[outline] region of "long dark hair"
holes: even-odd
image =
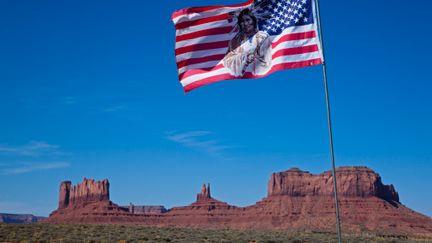
[[[243,17],[245,16],[249,16],[253,20],[253,24],[256,30],[257,28],[257,19],[253,13],[252,13],[250,9],[246,8],[241,11],[238,16],[238,21],[237,23],[240,29],[240,31],[243,31],[242,27],[240,23],[243,21]]]

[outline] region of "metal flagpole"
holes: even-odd
[[[320,15],[319,0],[315,0],[317,8],[317,15],[319,27],[319,37],[321,44],[323,59],[323,71],[325,91],[326,99],[327,112],[328,128],[330,144],[330,149],[332,164],[332,170],[333,184],[334,194],[336,213],[336,222],[337,226],[338,242],[342,243],[341,236],[341,231],[339,211],[339,203],[337,189],[337,181],[336,176],[335,161],[333,143],[330,107],[329,94],[327,81],[326,62],[325,64],[324,49],[323,40],[322,27],[320,19]]]

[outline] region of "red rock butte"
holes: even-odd
[[[272,174],[268,184],[268,195],[254,205],[243,207],[238,207],[212,198],[210,192],[210,185],[203,185],[201,192],[197,194],[196,201],[187,206],[174,207],[167,210],[162,206],[120,206],[110,201],[109,196],[109,180],[97,181],[86,179],[80,184],[72,187],[70,180],[60,183],[60,191],[59,206],[57,210],[53,211],[45,222],[52,223],[98,223],[139,224],[153,226],[208,227],[243,229],[280,229],[296,231],[335,232],[335,213],[332,180],[332,175],[330,171],[315,175],[296,168],[287,171]],[[344,233],[358,233],[367,232],[388,235],[412,235],[432,237],[432,219],[414,211],[401,204],[398,194],[392,185],[384,185],[379,175],[367,167],[341,167],[336,170],[340,209],[341,225]]]

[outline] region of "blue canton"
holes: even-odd
[[[265,2],[269,2],[264,7],[257,10],[257,13],[262,16],[268,16],[265,18],[258,18],[258,27],[260,31],[266,32],[270,35],[279,35],[285,29],[289,27],[305,25],[310,24],[314,22],[312,11],[312,0],[259,0],[255,3]]]

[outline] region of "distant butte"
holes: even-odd
[[[86,179],[81,183],[73,187],[69,181],[62,182],[60,188],[59,207],[43,222],[54,223],[127,223],[155,226],[204,227],[213,227],[243,229],[279,229],[305,231],[335,232],[335,215],[331,171],[315,175],[295,168],[287,171],[272,174],[269,181],[267,197],[253,205],[245,207],[238,207],[212,198],[209,184],[202,186],[201,192],[197,194],[196,201],[187,206],[175,207],[167,210],[162,206],[119,206],[109,200],[109,180],[97,181]],[[367,232],[392,235],[417,235],[432,237],[432,219],[416,212],[401,204],[398,194],[393,185],[384,185],[379,175],[368,167],[341,167],[336,170],[337,175],[342,229],[344,233],[356,233]]]

